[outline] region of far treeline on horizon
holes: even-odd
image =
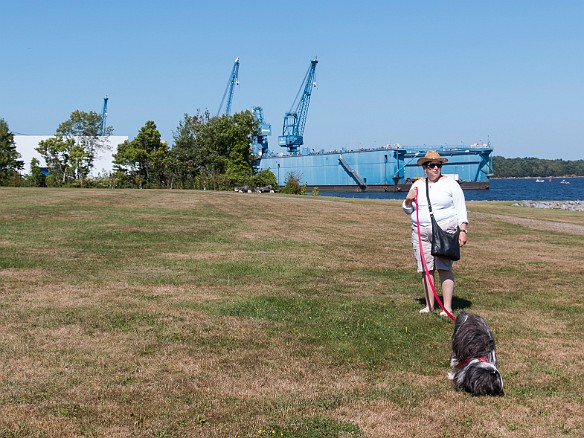
[[[269,170],[258,171],[258,157],[253,155],[250,146],[250,140],[255,140],[260,135],[259,124],[250,111],[244,111],[231,115],[211,116],[208,111],[199,111],[193,115],[185,114],[174,133],[174,143],[170,146],[161,139],[161,135],[153,121],[147,121],[133,140],[127,140],[120,144],[114,152],[113,170],[109,175],[90,176],[97,154],[107,146],[107,139],[113,132],[112,126],[104,126],[101,115],[94,112],[87,113],[77,110],[57,128],[55,136],[40,142],[36,150],[45,161],[48,172],[42,172],[39,161],[33,158],[30,164],[30,174],[22,174],[25,165],[16,149],[14,136],[5,120],[0,117],[0,186],[67,187],[162,188],[231,190],[235,187],[246,185],[252,187],[278,186],[275,175]],[[493,155],[492,162],[494,178],[552,177],[584,176],[584,160],[543,159],[531,157],[525,158],[508,158]],[[285,187],[289,193],[301,193],[298,175],[289,175]]]

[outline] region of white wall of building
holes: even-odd
[[[41,156],[35,149],[41,141],[48,139],[55,136],[14,135],[16,150],[21,154],[21,160],[25,162],[24,173],[30,174],[30,163],[33,158],[39,160],[41,167],[46,166],[46,164]],[[110,136],[107,143],[109,150],[102,150],[96,158],[94,162],[94,166],[91,175],[96,176],[105,172],[111,172],[113,168],[113,154],[117,152],[117,146],[124,141],[128,140],[128,136]]]

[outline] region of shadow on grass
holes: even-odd
[[[466,309],[470,309],[472,306],[472,302],[468,300],[454,296],[453,295],[452,304],[452,309],[453,311]],[[422,307],[426,305],[426,301],[424,297],[419,297],[417,300]],[[439,294],[440,301],[443,302],[443,297]],[[436,307],[440,307],[438,303],[436,303]]]

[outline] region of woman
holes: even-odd
[[[419,313],[431,313],[434,309],[434,296],[427,281],[420,255],[420,249],[418,237],[418,226],[414,201],[417,197],[420,231],[424,255],[428,269],[433,279],[436,269],[440,279],[444,306],[448,312],[452,313],[452,300],[454,288],[454,280],[451,260],[431,255],[431,249],[432,229],[426,193],[426,178],[421,178],[413,184],[402,205],[404,212],[411,215],[412,221],[412,244],[417,264],[417,270],[422,273],[422,282],[425,295],[426,305]],[[453,233],[458,225],[460,227],[459,242],[461,247],[466,244],[468,220],[464,194],[457,181],[452,178],[442,174],[441,168],[448,160],[440,156],[436,151],[431,150],[416,162],[422,166],[428,182],[430,200],[434,217],[441,228]],[[446,312],[442,311],[440,316],[448,316]]]

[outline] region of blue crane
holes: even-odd
[[[108,97],[104,97],[104,101],[102,113],[101,124],[100,134],[98,135],[104,136],[106,132],[106,125],[107,111],[107,107]]]
[[[221,109],[227,95],[227,100],[225,110],[225,115],[230,115],[231,109],[232,100],[234,91],[234,86],[239,84],[238,76],[239,66],[239,56],[235,60],[226,88],[217,113],[218,117],[221,113]]]
[[[253,109],[254,121],[258,121],[258,129],[257,134],[253,137],[252,142],[252,151],[254,156],[258,159],[264,156],[268,153],[268,136],[271,135],[271,124],[267,123],[264,119],[263,114],[263,108],[256,105]]]
[[[279,146],[288,148],[288,151],[291,155],[297,153],[298,149],[303,143],[303,134],[312,91],[313,87],[316,87],[315,72],[317,61],[316,57],[312,61],[289,112],[285,113],[282,136],[278,137]],[[301,93],[302,91],[302,97],[298,100]]]

